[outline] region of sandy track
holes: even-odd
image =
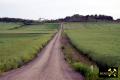
[[[18,69],[7,72],[6,74],[0,77],[0,80],[82,80],[84,79],[80,74],[75,72],[70,68],[66,62],[65,63],[64,57],[61,51],[60,46],[61,43],[60,42],[62,27],[60,31],[59,29],[59,31],[50,42],[41,52],[36,59],[31,62],[28,64]]]

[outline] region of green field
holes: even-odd
[[[23,24],[21,23],[6,23],[8,24],[1,22],[0,23],[0,31],[3,31],[11,29],[15,27],[21,26]]]
[[[75,45],[78,50],[79,48],[79,51],[81,51],[89,57],[92,58],[93,61],[97,62],[97,64],[101,65],[105,65],[113,67],[113,66],[120,67],[120,24],[116,23],[99,23],[101,22],[96,23],[92,22],[94,23],[65,23],[64,26],[65,31],[73,44],[74,45]]]
[[[50,40],[53,35],[57,30],[58,26],[58,24],[44,24],[24,26],[20,27],[18,26],[22,26],[21,25],[20,23],[0,23],[0,72],[2,72],[16,68],[20,67],[22,65],[27,62],[28,62],[34,58],[36,55],[37,57],[37,53],[42,49],[45,44],[47,44],[48,40]],[[15,27],[19,27],[20,28],[17,28]]]

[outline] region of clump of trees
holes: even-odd
[[[67,17],[54,20],[47,20],[44,22],[93,22],[106,21],[114,21],[113,17],[112,16],[102,15],[87,15],[83,16],[83,15],[76,14],[72,16],[67,16]]]
[[[88,15],[84,16],[82,15],[76,14],[72,16],[68,16],[62,19],[58,19],[58,21],[69,22],[94,22],[97,21],[95,22],[100,21],[113,21],[113,17],[112,16],[100,15]]]

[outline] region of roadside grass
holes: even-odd
[[[97,63],[98,67],[108,65],[106,66],[111,66],[111,67],[115,66],[120,68],[120,53],[119,55],[120,51],[120,24],[116,23],[65,23],[64,26],[65,31],[69,37],[73,45],[74,44],[78,50],[83,52],[86,56],[91,58],[91,59]],[[100,79],[103,80],[118,80],[120,79],[120,76],[119,77],[119,78],[112,79],[108,78],[110,79]],[[81,66],[77,64],[79,63],[75,64],[76,65],[80,66],[81,68]],[[119,74],[120,75],[120,72]]]
[[[9,28],[5,30],[2,32],[1,28],[0,31],[1,32],[3,33],[0,33],[0,71],[1,75],[2,73],[7,71],[13,69],[20,67],[26,63],[27,63],[37,56],[40,50],[46,45],[53,35],[57,31],[58,25],[50,24],[50,27],[48,27],[49,25],[49,24],[44,26],[44,24],[40,25],[34,25],[26,26],[22,29],[19,28],[17,29],[11,30]],[[51,32],[49,32],[49,28],[51,29]],[[6,23],[6,27],[8,25],[10,25]],[[52,28],[51,27],[55,26],[53,27],[55,27],[54,29]],[[37,31],[33,30],[35,29],[39,31]],[[42,30],[44,29],[45,31],[43,32]],[[25,28],[26,28],[26,27],[28,28],[26,30]],[[35,27],[37,26],[37,28]],[[18,29],[19,29],[20,29],[19,31]]]
[[[79,62],[76,62],[72,64],[72,67],[76,70],[74,71],[80,72],[84,77],[85,75],[85,80],[100,80],[98,76],[98,69],[94,67],[93,69],[92,66],[89,66],[83,63]]]
[[[67,38],[67,37],[64,32],[62,35],[62,41],[61,39],[62,43],[62,44],[61,48],[64,54],[65,58],[65,59],[75,71],[80,72],[85,78],[85,80],[100,80],[102,79],[99,79],[98,74],[99,73],[98,70],[97,66],[94,64],[92,63],[94,62],[89,61],[85,58],[81,59],[83,60],[79,59],[82,57],[78,58],[79,55],[80,57],[80,53],[78,56],[77,53],[76,51],[78,51],[72,46]]]
[[[37,56],[38,51],[44,47],[43,45],[45,45],[52,35],[53,34],[49,35],[51,34],[35,34],[37,35],[27,34],[28,35],[24,34],[17,34],[13,36],[13,33],[11,36],[9,33],[9,37],[7,34],[5,39],[5,34],[3,38],[0,37],[1,40],[0,41],[1,42],[3,43],[0,43],[0,68],[1,72],[3,72],[9,70],[13,68],[16,68],[31,60],[36,56]]]

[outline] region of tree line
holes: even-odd
[[[96,21],[113,21],[113,17],[104,15],[88,15],[84,16],[82,15],[76,14],[72,16],[68,16],[63,19],[59,19],[60,21],[71,22],[82,22],[93,21],[91,22]]]
[[[17,18],[13,18],[3,17],[4,18],[0,18],[0,22],[17,22],[15,23],[20,22],[24,24],[24,25],[28,25],[38,23],[38,21],[26,19]]]
[[[25,25],[36,24],[44,22],[49,22],[49,23],[53,22],[57,23],[55,22],[93,22],[106,21],[119,22],[120,22],[120,19],[114,20],[112,16],[102,15],[85,15],[85,16],[77,14],[72,15],[74,16],[67,16],[64,18],[57,19],[55,20],[42,20],[44,21],[34,20],[25,19],[17,18],[7,18],[9,17],[0,18],[0,22],[21,22]]]
[[[46,22],[93,22],[106,21],[117,21],[119,20],[114,20],[112,16],[102,15],[87,15],[83,16],[83,15],[76,14],[72,16],[67,16],[67,17],[54,20],[46,20]]]

